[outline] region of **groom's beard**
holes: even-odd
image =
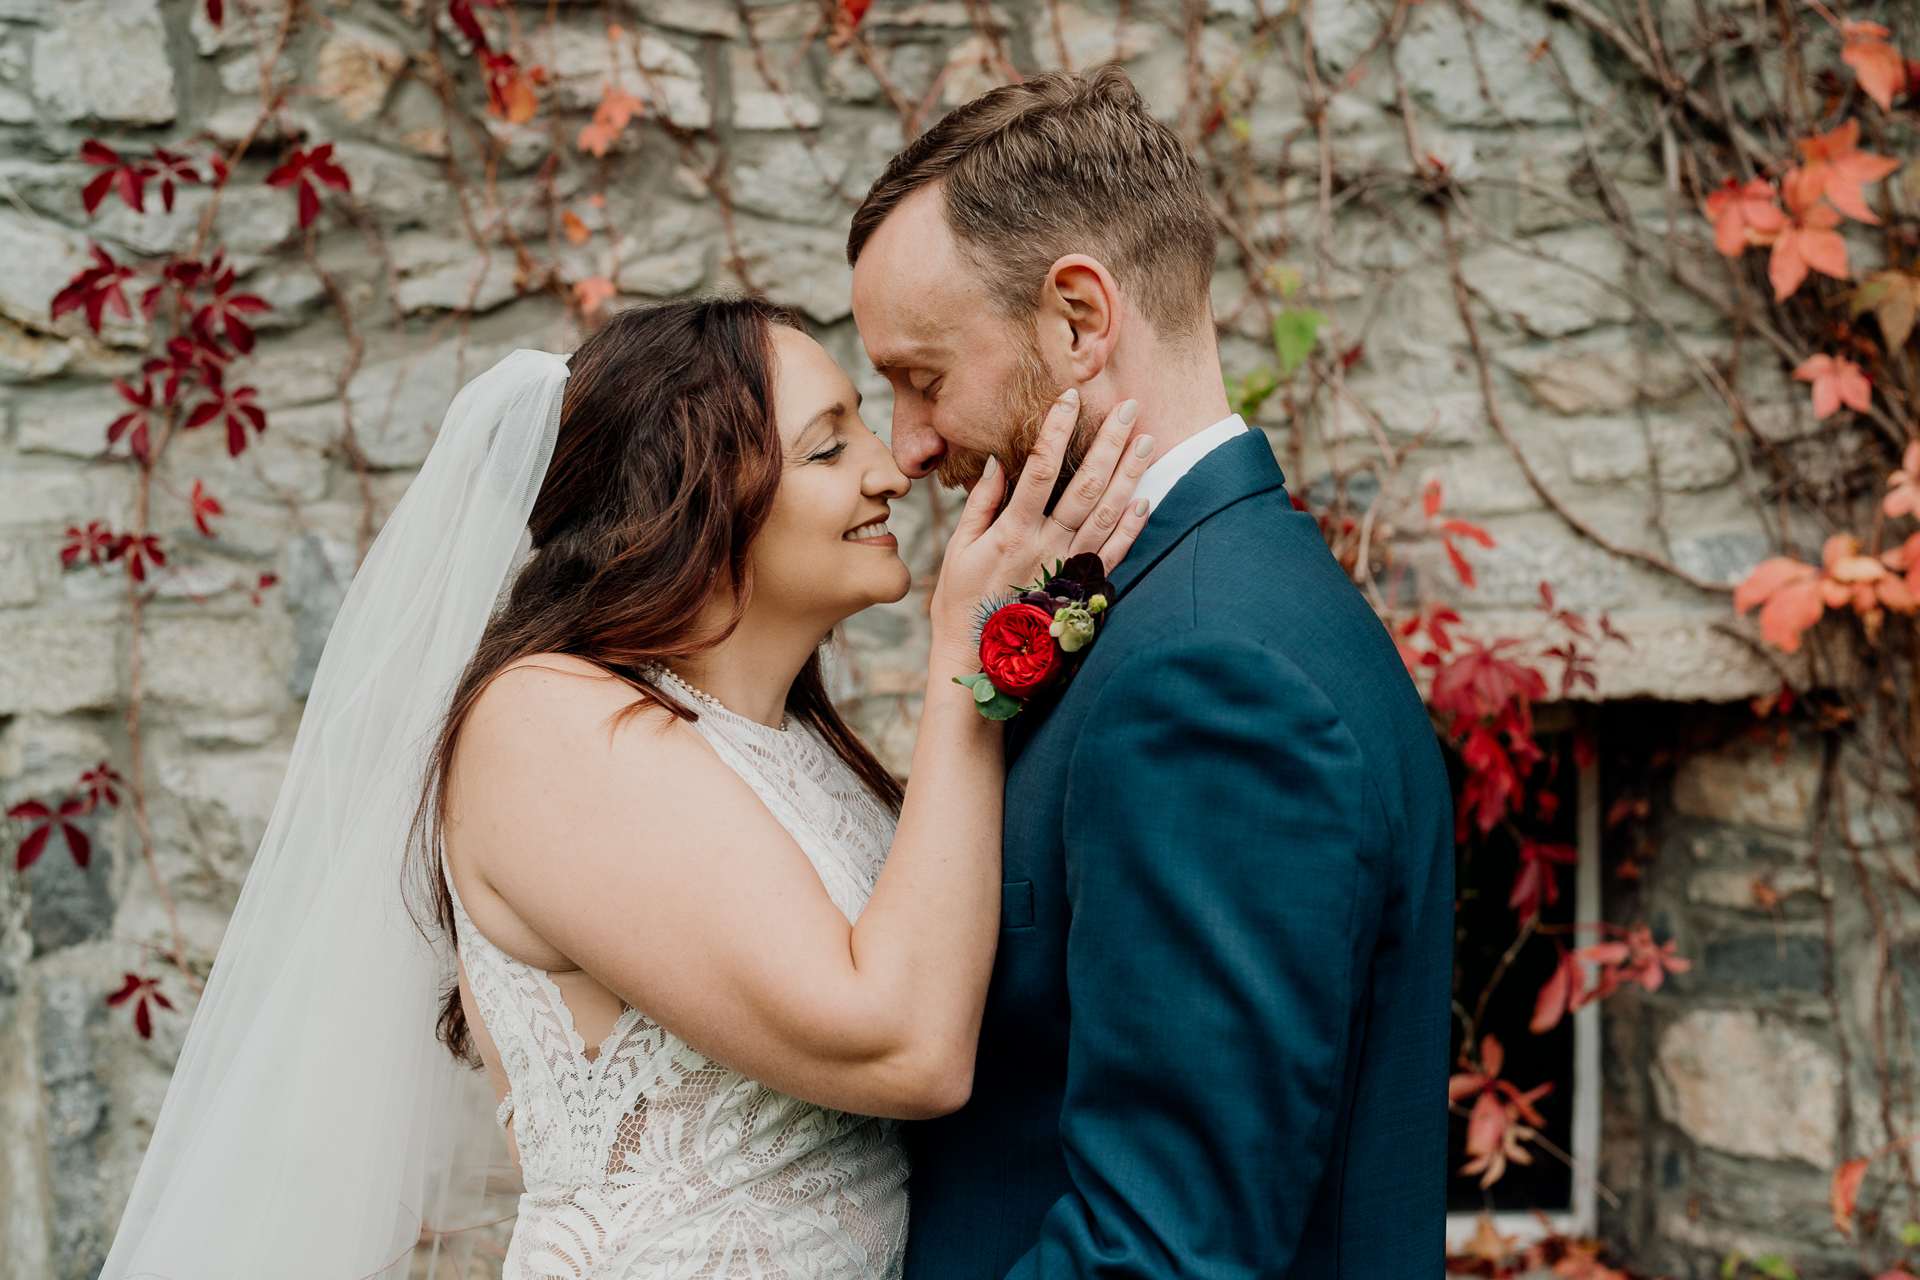
[[[1019,355],[1007,393],[1008,411],[1002,444],[990,452],[999,458],[1006,475],[1016,478],[1037,445],[1047,412],[1052,408],[1063,388],[1046,364],[1030,331],[1018,335]],[[950,444],[935,473],[939,481],[949,488],[967,487],[980,478],[990,453]],[[1055,498],[1083,461],[1097,432],[1098,423],[1083,405],[1067,449],[1061,478],[1055,489]],[[1000,501],[1003,510],[1014,489],[1010,482]]]

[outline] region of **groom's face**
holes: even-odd
[[[863,248],[853,275],[853,312],[869,357],[894,390],[891,444],[898,466],[912,478],[935,473],[943,484],[971,488],[991,454],[1012,474],[1017,474],[1032,450],[1047,409],[1070,382],[1050,367],[1031,325],[1009,320],[992,307],[979,274],[946,225],[937,185],[915,192],[881,223]],[[1086,410],[1066,462],[1076,466],[1093,431]]]

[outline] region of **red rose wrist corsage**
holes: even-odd
[[[1098,554],[1082,553],[1055,565],[1053,573],[1012,598],[989,602],[982,610],[979,651],[982,672],[954,680],[974,693],[977,709],[989,719],[1004,720],[1018,714],[1027,700],[1070,679],[1104,622],[1116,594]]]

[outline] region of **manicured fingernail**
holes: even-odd
[[[1149,435],[1140,437],[1135,446],[1136,458],[1145,459],[1151,454],[1154,446],[1154,438]]]
[[[1000,465],[997,456],[990,455],[984,465],[981,477],[982,481],[990,479],[997,475],[1000,469]]]
[[[1073,388],[1068,388],[1063,392],[1059,398],[1061,403],[1072,404],[1076,404],[1079,400],[1079,393],[1077,389]]]
[[[1129,399],[1121,404],[1116,411],[1118,419],[1122,425],[1131,426],[1138,416],[1138,401]]]
[[[1148,499],[1143,497],[1135,501],[1133,505],[1135,516],[1143,517],[1149,514],[1150,506]]]

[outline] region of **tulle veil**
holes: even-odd
[[[402,897],[402,862],[427,756],[454,685],[476,646],[513,562],[553,449],[568,370],[565,357],[520,349],[466,386],[453,401],[432,450],[353,581],[319,664],[283,786],[192,1024],[101,1280],[393,1280],[410,1275],[464,1276],[476,1225],[512,1212],[512,1201],[482,1194],[498,1140],[485,1079],[456,1063],[435,1037],[435,1018],[453,958],[418,930]]]

